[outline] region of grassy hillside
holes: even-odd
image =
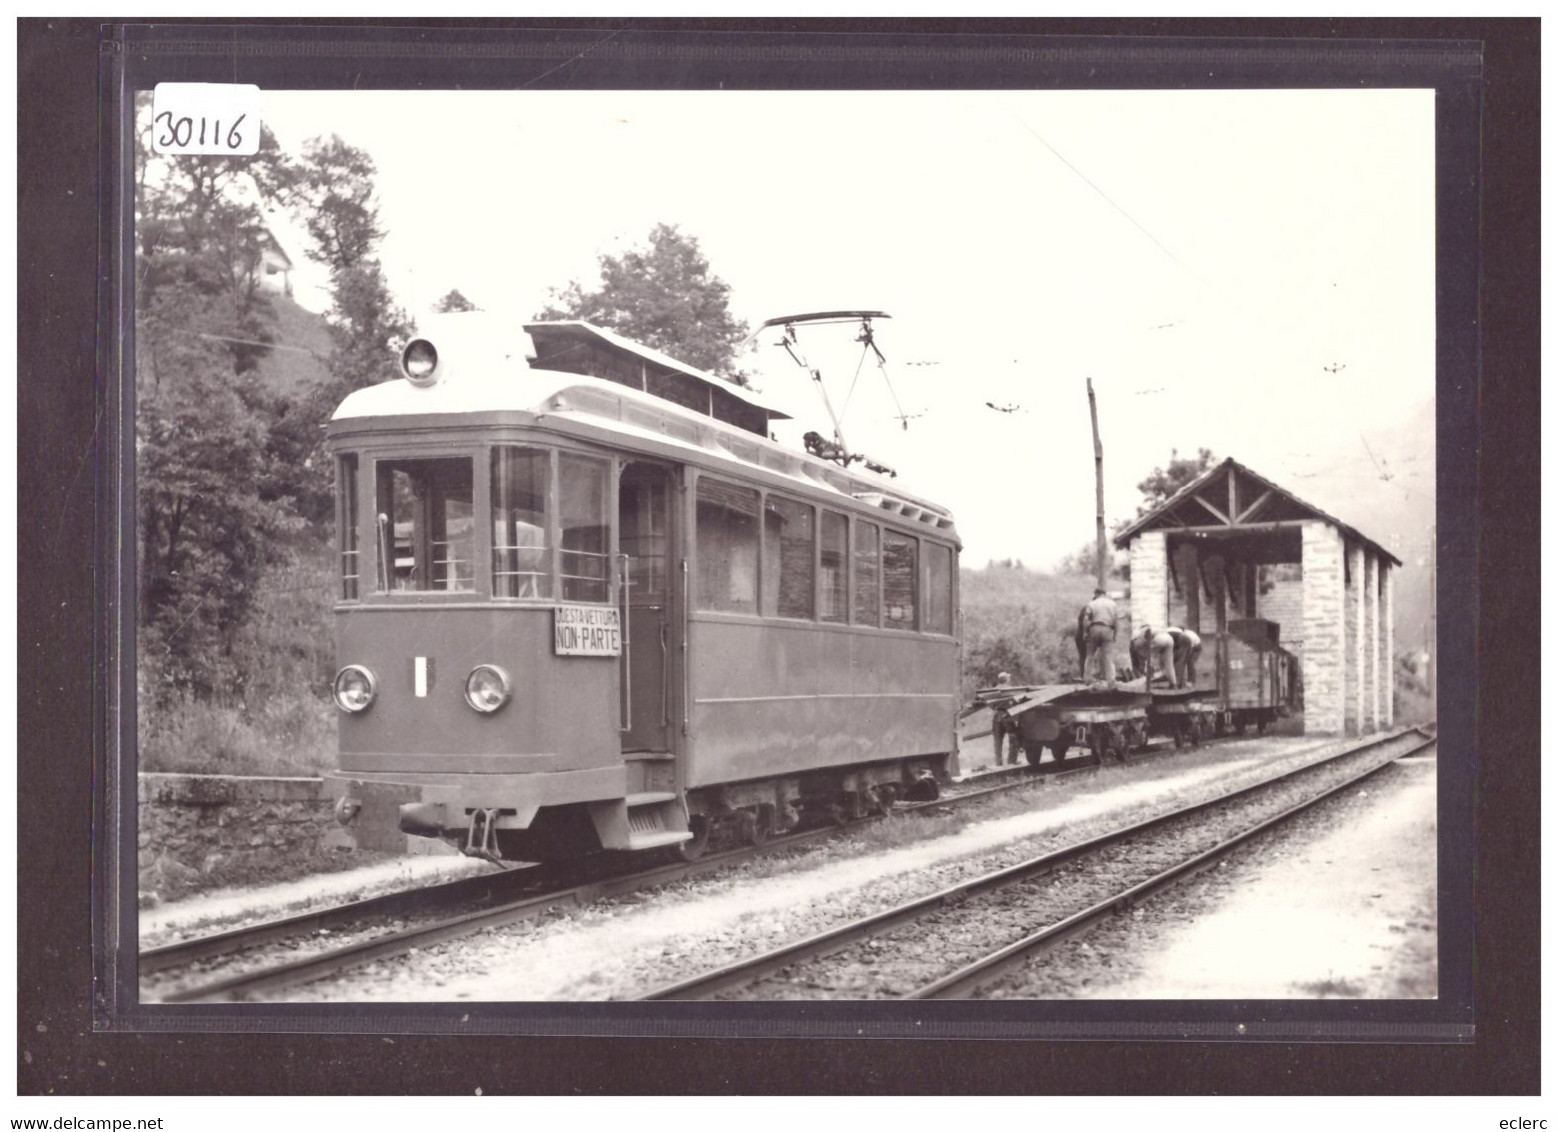
[[[999,671],[1008,671],[1017,683],[1043,684],[1077,672],[1074,633],[1077,612],[1092,595],[1093,579],[1085,576],[1043,573],[1016,566],[992,565],[982,569],[964,568],[961,572],[961,599],[965,640],[963,690],[967,700],[976,688],[993,684]]]

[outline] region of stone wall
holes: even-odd
[[[1341,733],[1345,727],[1347,640],[1344,630],[1344,544],[1341,532],[1329,524],[1315,519],[1302,525],[1303,627],[1303,677],[1305,693],[1305,731],[1313,733]]]
[[[1161,530],[1139,534],[1130,544],[1131,594],[1129,613],[1133,629],[1139,624],[1166,625],[1169,605],[1168,576],[1165,537]]]
[[[1302,661],[1304,638],[1303,610],[1304,606],[1304,591],[1301,565],[1294,563],[1280,563],[1261,566],[1257,582],[1256,617],[1276,622],[1280,627],[1280,645]]]
[[[1364,709],[1362,730],[1369,732],[1378,730],[1381,724],[1379,705],[1379,670],[1380,654],[1378,636],[1379,597],[1378,558],[1365,548],[1363,579],[1363,629],[1365,640],[1363,679]]]
[[[1362,602],[1364,586],[1364,549],[1360,544],[1346,543],[1345,597],[1346,669],[1344,726],[1346,735],[1357,735],[1363,731],[1365,705],[1363,679],[1365,642]]]
[[[1394,571],[1389,562],[1381,562],[1381,620],[1384,654],[1382,672],[1384,684],[1381,695],[1384,727],[1394,727],[1394,697],[1396,674],[1396,667],[1394,643]]]
[[[212,775],[145,773],[138,776],[139,886],[143,902],[161,902],[201,888],[274,879],[318,870],[320,859],[334,857],[329,838],[337,829],[330,800],[321,796],[319,778],[262,778]]]

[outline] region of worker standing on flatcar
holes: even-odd
[[[1196,662],[1201,652],[1202,644],[1200,636],[1191,630],[1176,626],[1170,626],[1167,631],[1173,640],[1173,666],[1180,686],[1194,688],[1196,681]]]
[[[1000,698],[995,701],[992,716],[992,732],[995,748],[995,766],[1003,766],[1003,752],[1009,749],[1011,765],[1016,765],[1018,757],[1017,725],[1005,709],[1011,702],[1010,698]],[[995,691],[1012,690],[1010,673],[1000,672]],[[1007,736],[1011,736],[1010,743],[1006,744]]]
[[[1115,604],[1103,588],[1096,588],[1092,599],[1084,608],[1079,618],[1079,623],[1085,620],[1087,627],[1087,654],[1083,662],[1083,680],[1087,679],[1089,667],[1094,657],[1101,655],[1102,659],[1101,669],[1103,677],[1112,687],[1115,683],[1115,667],[1112,649],[1117,635],[1118,616]]]
[[[1166,630],[1155,630],[1149,625],[1143,625],[1133,638],[1131,648],[1133,664],[1144,671],[1149,689],[1154,673],[1163,674],[1169,687],[1178,688],[1175,667],[1175,638]]]

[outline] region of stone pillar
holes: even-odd
[[[1394,726],[1394,693],[1396,677],[1396,665],[1394,643],[1394,570],[1388,562],[1381,560],[1380,565],[1381,587],[1381,617],[1384,654],[1382,672],[1383,679],[1381,695],[1384,727],[1389,728]]]
[[[1346,546],[1345,596],[1346,672],[1344,690],[1346,735],[1361,734],[1364,709],[1364,694],[1363,679],[1365,644],[1362,599],[1364,585],[1363,548],[1359,544]]]
[[[1305,701],[1304,720],[1306,733],[1341,733],[1345,725],[1344,703],[1346,659],[1344,624],[1344,544],[1339,530],[1321,520],[1310,520],[1302,525],[1302,616],[1304,648],[1302,666]]]
[[[1141,533],[1130,544],[1131,591],[1130,608],[1132,630],[1144,623],[1160,627],[1167,624],[1169,599],[1168,588],[1168,569],[1165,534],[1159,531]]]
[[[1379,591],[1378,568],[1381,560],[1373,553],[1365,548],[1364,552],[1363,621],[1365,641],[1363,692],[1365,699],[1361,731],[1372,732],[1379,729],[1381,720],[1379,697],[1380,686],[1379,669],[1380,654],[1379,641]]]

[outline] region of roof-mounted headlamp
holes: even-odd
[[[438,351],[430,341],[424,338],[416,338],[407,344],[401,355],[400,366],[407,380],[418,387],[426,387],[434,384],[439,380],[440,374]]]

